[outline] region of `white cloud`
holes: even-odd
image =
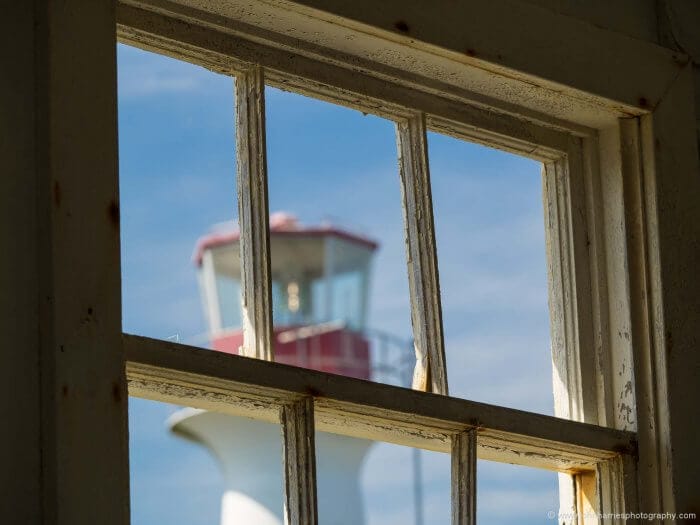
[[[202,68],[180,61],[124,45],[118,45],[118,92],[120,99],[143,97],[172,93],[191,93],[203,90],[214,74]]]
[[[174,93],[191,92],[197,90],[201,85],[197,77],[193,75],[181,74],[175,71],[153,71],[146,67],[141,67],[133,66],[125,69],[119,80],[119,97],[137,97],[148,96],[165,93]]]
[[[501,331],[494,329],[481,330],[477,328],[469,333],[446,340],[446,350],[448,366],[448,376],[452,395],[479,401],[548,414],[552,414],[553,402],[551,380],[551,365],[547,327],[530,331],[509,330],[505,326]]]
[[[494,518],[506,518],[513,523],[526,518],[535,519],[539,522],[547,522],[547,512],[558,508],[557,492],[554,483],[552,488],[545,488],[517,487],[506,489],[490,489],[482,493],[477,504],[477,513]]]

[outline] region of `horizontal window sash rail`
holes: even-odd
[[[118,39],[127,44],[157,52],[206,67],[225,74],[235,75],[255,64],[264,67],[266,82],[272,86],[339,104],[394,120],[408,118],[417,111],[425,113],[429,129],[462,139],[501,149],[538,160],[555,160],[565,154],[571,134],[588,136],[592,130],[569,127],[571,123],[561,123],[559,128],[552,123],[540,124],[533,115],[516,116],[517,108],[512,108],[512,113],[486,106],[475,101],[470,93],[462,93],[453,86],[443,86],[440,91],[434,86],[421,87],[421,79],[401,80],[385,71],[371,71],[372,64],[358,65],[356,57],[347,57],[347,63],[323,61],[324,49],[319,49],[312,55],[287,47],[273,47],[269,42],[261,43],[259,38],[247,38],[240,27],[230,28],[225,25],[233,23],[207,12],[167,3],[169,11],[155,10],[117,3]]]
[[[479,458],[571,473],[595,470],[598,464],[620,456],[636,454],[635,433],[627,432],[513,409],[428,393],[208,350],[124,333],[123,339],[130,395],[279,423],[279,409],[306,397],[313,396],[316,428],[323,431],[449,453],[454,435],[473,428],[477,430],[477,454]]]

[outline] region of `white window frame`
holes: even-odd
[[[594,166],[596,132],[582,127],[546,126],[507,114],[489,112],[467,100],[458,101],[410,87],[302,56],[289,60],[287,51],[227,31],[224,21],[213,19],[195,20],[204,13],[186,10],[166,13],[122,5],[118,12],[122,41],[179,58],[236,76],[239,211],[242,232],[241,253],[243,282],[245,355],[273,360],[271,303],[269,288],[269,243],[264,126],[264,85],[270,84],[384,116],[396,121],[412,311],[412,320],[417,358],[414,389],[448,394],[426,139],[427,127],[457,137],[494,146],[542,161],[545,202],[553,344],[553,365],[558,374],[555,411],[558,416],[595,424],[604,423],[598,415],[599,406],[610,402],[605,366],[594,359],[594,324],[601,322],[594,307],[606,302],[596,295],[591,274],[600,270],[590,238],[596,231],[597,170]],[[490,444],[484,417],[478,410],[471,419],[480,423],[470,426],[452,421],[446,442],[453,443],[453,516],[456,524],[475,523],[475,482],[460,485],[459,480],[476,480],[476,462],[463,460],[462,455],[474,459],[474,447],[479,457],[529,466],[545,466],[564,473],[560,478],[561,510],[595,522],[586,512],[592,510],[619,513],[630,509],[632,487],[622,481],[635,462],[624,458],[634,453],[634,434],[616,434],[615,451],[626,453],[604,456],[612,450],[596,451],[577,464],[539,442],[538,418],[529,414],[521,424],[533,428]],[[143,362],[144,348],[153,345],[130,337],[128,374],[131,394],[201,407],[193,391],[182,397],[164,393],[166,379],[140,375],[140,365],[156,366],[155,361]],[[398,439],[392,432],[376,434],[376,429],[359,431],[350,425],[347,405],[332,417],[320,409],[323,399],[337,394],[325,391],[312,396],[316,406],[317,428],[415,446],[417,441]],[[293,495],[299,498],[294,508],[306,509],[310,495],[289,491],[297,485],[287,478],[287,504]],[[587,445],[571,439],[580,431],[571,429],[572,435],[562,438],[554,448]],[[415,422],[414,402],[406,400],[408,419]],[[377,393],[371,399],[397,399],[395,392]],[[410,433],[426,433],[431,428],[423,423],[412,427]],[[315,523],[315,512],[291,512],[290,516],[313,515],[313,521],[296,521],[291,523]],[[296,402],[297,390],[290,399],[276,404],[277,410]],[[173,370],[164,352],[160,366]],[[249,377],[271,376],[272,371],[261,371]],[[334,384],[339,379],[326,377],[323,384]],[[399,415],[378,423],[383,427]],[[373,388],[357,383],[356,389]],[[564,423],[556,421],[561,432]],[[423,448],[438,448],[424,443]]]
[[[111,3],[13,4],[8,35],[21,57],[9,64],[16,78],[6,118],[18,128],[7,144],[23,154],[7,155],[13,185],[0,194],[13,231],[6,238],[22,240],[22,249],[7,263],[14,280],[9,286],[8,340],[18,349],[2,385],[14,386],[1,405],[19,433],[9,435],[7,469],[14,477],[8,496],[17,495],[8,522],[123,523],[128,519],[128,483],[125,362],[131,394],[223,411],[285,421],[287,503],[292,523],[314,523],[311,427],[453,453],[454,523],[473,523],[474,449],[482,457],[568,472],[576,510],[676,512],[676,498],[688,502],[687,466],[678,461],[693,444],[671,439],[670,430],[694,429],[671,405],[685,390],[667,379],[673,373],[689,384],[683,366],[691,357],[666,361],[672,347],[691,348],[693,326],[684,326],[683,305],[700,295],[670,284],[689,272],[693,254],[673,234],[678,224],[690,225],[689,195],[676,191],[699,173],[694,127],[692,66],[683,56],[514,1],[491,0],[452,7],[444,28],[411,38],[411,25],[382,19],[387,10],[369,10],[365,2],[328,1],[329,11],[315,11],[317,0],[258,4],[277,12],[278,33],[243,9],[235,19],[203,13],[163,0],[137,4]],[[265,361],[228,356],[121,333],[116,143],[115,21],[121,40],[235,75],[261,65],[270,83],[400,120],[424,115],[428,128],[544,160],[546,192],[555,368],[559,373],[557,414],[577,422],[287,367]],[[296,11],[314,19],[319,28],[335,24],[362,40],[379,39],[402,49],[399,58],[421,51],[458,68],[481,68],[487,87],[480,92],[450,88],[400,62],[389,67],[284,34]],[[252,195],[248,248],[255,257],[265,259],[265,198]],[[254,356],[265,357],[270,317],[263,311],[248,316],[256,337],[245,344]],[[434,310],[414,299],[414,318],[433,327],[419,353],[436,365]],[[396,13],[405,8],[406,20],[420,20],[420,6],[387,0]],[[427,263],[418,272],[431,294],[438,290]],[[531,92],[515,90],[515,102],[503,88],[520,82],[534,86]],[[468,33],[475,46],[460,50],[458,35]],[[413,238],[420,253],[435,246]],[[341,44],[332,31],[324,44]]]

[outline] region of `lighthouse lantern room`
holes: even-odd
[[[363,334],[366,326],[371,261],[378,244],[362,236],[331,226],[303,227],[294,216],[286,213],[275,213],[270,218],[270,241],[275,361],[365,379],[370,379],[369,343]],[[200,287],[210,335],[210,344],[214,350],[237,354],[243,342],[241,311],[240,260],[239,232],[235,230],[211,233],[200,240],[195,251],[195,262],[199,269]]]

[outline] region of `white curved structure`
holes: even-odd
[[[190,408],[176,412],[168,421],[171,431],[180,436],[206,446],[219,462],[223,472],[225,486],[222,500],[221,525],[283,525],[282,437],[279,425]],[[361,525],[365,523],[364,506],[359,486],[359,470],[370,445],[370,441],[319,432],[316,437],[318,497],[319,517],[326,525]]]

